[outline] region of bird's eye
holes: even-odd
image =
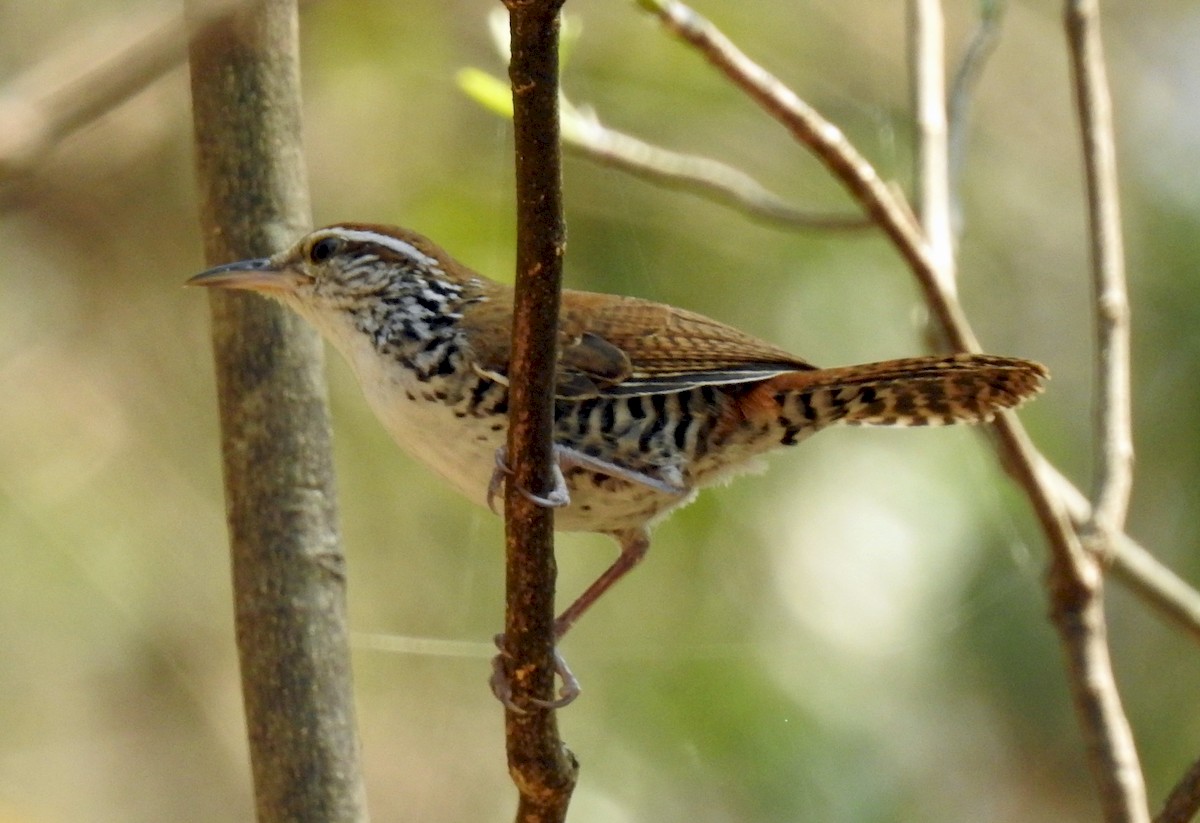
[[[321,263],[327,260],[336,254],[341,249],[341,242],[338,238],[330,237],[326,237],[311,245],[309,252],[309,257],[312,262],[317,263]]]

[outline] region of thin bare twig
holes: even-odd
[[[733,83],[788,129],[798,141],[809,147],[847,189],[873,222],[883,229],[912,268],[919,273],[918,280],[932,309],[949,335],[951,346],[964,351],[978,351],[979,347],[956,302],[943,297],[937,283],[936,267],[927,244],[908,204],[895,196],[889,185],[880,178],[871,164],[849,142],[838,128],[823,117],[776,78],[740,51],[723,33],[685,4],[676,0],[637,0],[641,6],[657,16],[666,29],[694,48]]]
[[[930,255],[941,290],[956,294],[955,249],[952,223],[948,156],[948,124],[945,92],[944,21],[939,0],[908,0],[909,61],[915,125],[917,214],[930,249]]]
[[[1005,467],[1026,493],[1046,535],[1050,553],[1048,584],[1052,615],[1068,662],[1067,669],[1077,714],[1083,727],[1089,758],[1101,791],[1108,820],[1145,820],[1144,790],[1138,794],[1141,777],[1128,723],[1122,709],[1111,668],[1102,605],[1102,579],[1096,559],[1083,549],[1059,495],[1038,476],[1041,459],[1015,415],[1005,414],[998,418],[995,426]],[[915,226],[901,198],[882,182],[871,165],[852,148],[841,132],[760,66],[749,59],[713,25],[678,0],[638,0],[659,17],[667,29],[692,46],[813,151],[888,234],[915,273],[932,311],[951,345],[962,350],[977,351],[977,342],[953,292],[943,287],[936,258],[919,227]]]
[[[1124,258],[1111,105],[1101,37],[1098,0],[1067,0],[1064,14],[1081,130],[1088,196],[1093,277],[1093,294],[1096,316],[1098,343],[1096,465],[1093,520],[1097,530],[1108,536],[1122,532],[1132,484],[1133,458],[1131,412],[1129,306],[1125,281]]]
[[[1164,565],[1147,550],[1127,535],[1119,534],[1103,550],[1108,551],[1111,573],[1131,591],[1161,615],[1185,631],[1195,640],[1200,640],[1200,597],[1189,584]]]
[[[564,145],[591,160],[620,169],[650,181],[688,191],[739,210],[747,216],[796,229],[831,230],[854,230],[873,229],[875,224],[860,215],[823,214],[797,208],[767,189],[743,171],[714,159],[669,150],[603,125],[595,116],[581,113],[572,122],[574,128],[564,131]]]
[[[1088,753],[1088,761],[1099,790],[1102,812],[1107,823],[1150,823],[1144,781],[1130,725],[1122,707],[1111,662],[1103,606],[1101,576],[1096,569],[1094,589],[1081,598],[1073,585],[1061,587],[1057,584],[1061,569],[1052,565],[1050,572],[1051,598],[1051,617],[1061,636],[1062,645],[1067,658],[1068,681]]]
[[[1106,74],[1097,0],[1066,0],[1064,13],[1083,147],[1092,251],[1093,293],[1097,326],[1096,474],[1093,512],[1087,534],[1099,554],[1106,554],[1123,530],[1133,479],[1130,372],[1129,310],[1125,279],[1111,105]],[[1108,737],[1095,740],[1106,759],[1092,762],[1100,781],[1106,816],[1111,820],[1149,821],[1146,791],[1131,730],[1125,722],[1095,729]]]
[[[1128,722],[1121,704],[1109,653],[1099,570],[1092,558],[1074,558],[1082,564],[1070,570],[1062,567],[1064,556],[1053,558],[1049,580],[1052,612],[1068,662],[1068,677],[1075,699],[1076,709],[1088,743],[1089,758],[1105,799],[1105,813],[1110,820],[1135,820],[1146,813],[1144,786]],[[918,130],[918,183],[922,198],[922,223],[937,265],[954,266],[950,218],[944,87],[943,24],[939,0],[910,0],[910,36]],[[943,291],[953,294],[953,277],[943,273],[939,281]],[[1039,482],[1039,490],[1050,488]]]
[[[711,158],[670,150],[604,125],[591,108],[574,105],[565,95],[560,95],[563,146],[586,159],[625,171],[639,178],[694,194],[738,210],[747,217],[798,229],[833,230],[873,230],[876,225],[860,214],[824,214],[791,205],[741,170]],[[460,88],[482,106],[503,117],[512,118],[512,103],[507,84],[480,69],[468,68],[457,73]],[[502,57],[508,59],[509,43],[493,39]]]
[[[970,106],[972,102],[972,93],[988,60],[999,41],[1000,26],[1006,6],[1007,0],[979,0],[980,18],[952,80],[948,97],[948,150],[951,197],[951,207],[956,235],[961,232],[961,220],[958,214],[961,200],[958,190],[967,150]]]
[[[518,823],[564,821],[579,767],[560,738],[555,711],[535,706],[533,701],[552,701],[555,676],[555,568],[552,510],[531,500],[521,489],[539,493],[553,488],[552,453],[553,408],[557,354],[557,330],[565,236],[562,198],[558,108],[558,13],[563,0],[504,0],[510,16],[511,56],[509,71],[513,94],[517,213],[517,262],[509,398],[508,452],[513,470],[505,495],[507,593],[503,655],[514,704],[530,707],[528,711],[506,710],[506,735],[509,769],[519,792]]]

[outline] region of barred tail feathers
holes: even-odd
[[[819,428],[834,424],[916,426],[989,421],[998,410],[1014,408],[1039,392],[1049,373],[1038,363],[1020,359],[976,354],[958,354],[950,356],[901,359],[857,366],[792,372],[767,380],[753,391],[757,398],[747,398],[752,406],[770,405],[780,424],[790,431]]]

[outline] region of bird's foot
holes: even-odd
[[[544,495],[536,495],[518,484],[517,490],[528,499],[537,504],[549,508],[558,508],[569,504],[570,496],[560,464],[562,459],[557,456],[559,447],[555,446],[555,459],[552,466],[555,487]],[[495,466],[488,485],[486,501],[492,512],[498,514],[495,504],[495,500],[506,480],[514,472],[507,464],[507,446],[501,446],[495,452]]]
[[[496,698],[508,709],[519,714],[526,714],[528,710],[516,704],[512,698],[512,685],[503,659],[508,656],[504,642],[505,638],[504,634],[497,634],[493,640],[500,651],[492,660],[492,672],[488,682]],[[553,700],[544,700],[537,698],[529,698],[529,702],[538,708],[548,710],[561,709],[575,700],[581,692],[581,686],[556,647],[553,651],[553,661],[556,674],[563,684],[559,691],[559,696]]]

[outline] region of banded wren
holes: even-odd
[[[556,529],[607,533],[619,541],[620,555],[556,620],[560,638],[599,597],[646,555],[649,526],[693,498],[698,490],[752,467],[757,457],[834,424],[920,426],[989,420],[997,410],[1014,408],[1039,391],[1047,373],[1040,364],[1020,359],[974,354],[914,358],[835,368],[819,368],[781,349],[699,314],[640,299],[567,290],[562,294],[554,435],[560,487],[540,502],[558,506]],[[513,291],[466,268],[425,237],[403,228],[346,223],[316,230],[273,257],[222,265],[189,279],[191,285],[251,290],[277,299],[311,322],[349,361],[375,414],[396,442],[472,500],[489,504],[503,477],[503,450],[507,436],[508,377]],[[578,689],[562,665],[565,703]]]

